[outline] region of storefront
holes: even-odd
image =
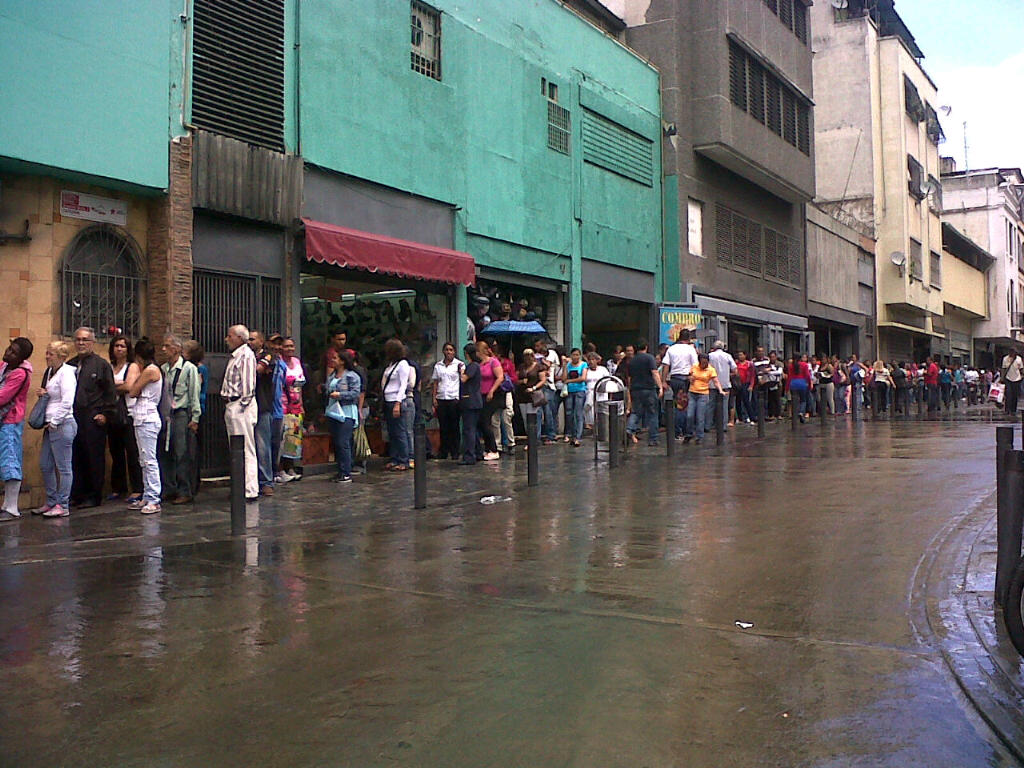
[[[809,331],[807,319],[802,316],[694,293],[694,304],[702,311],[704,334],[708,345],[716,339],[726,340],[728,350],[734,355],[740,351],[751,355],[759,345],[767,352],[775,351],[781,356],[787,357],[798,351],[810,354],[816,352],[814,333]]]
[[[609,354],[615,346],[635,343],[641,337],[647,338],[650,334],[652,305],[656,297],[655,274],[588,259],[582,261],[582,322],[584,341],[594,343],[602,354]]]
[[[478,339],[494,339],[504,346],[512,345],[517,364],[523,346],[539,337],[560,344],[565,326],[565,295],[559,284],[527,278],[525,282],[492,270],[482,270],[475,286],[468,289],[467,312],[467,334],[471,332]],[[494,335],[487,330],[493,322],[508,321],[538,322],[547,332],[545,336],[511,338],[506,334]]]
[[[380,428],[380,379],[386,364],[382,350],[389,339],[398,338],[407,346],[409,357],[419,363],[425,383],[435,362],[441,358],[444,342],[458,339],[458,322],[454,315],[455,291],[475,284],[475,265],[471,256],[451,250],[304,219],[304,258],[299,269],[299,320],[301,357],[308,370],[311,384],[305,390],[314,394],[325,378],[325,353],[335,330],[345,330],[348,347],[355,351],[369,378],[366,404],[370,410],[366,433],[376,454],[383,450]],[[327,461],[326,440],[317,436],[326,434],[321,398],[313,397],[306,404],[306,422],[312,430],[311,450],[306,461]]]

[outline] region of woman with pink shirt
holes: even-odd
[[[33,351],[33,344],[28,338],[18,337],[11,341],[3,356],[4,365],[0,371],[0,478],[4,483],[4,499],[0,516],[0,523],[20,519],[18,503],[22,479],[22,463],[23,449],[22,440],[27,398],[33,366],[27,361]]]
[[[491,426],[492,417],[501,408],[505,408],[505,395],[500,391],[502,382],[504,378],[504,371],[498,359],[493,353],[489,345],[483,341],[478,341],[477,346],[480,363],[481,374],[480,389],[483,399],[483,407],[479,415],[478,430],[484,439],[485,449],[483,460],[492,461],[500,458],[497,448],[497,444],[494,432]]]

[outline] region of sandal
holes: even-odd
[[[144,498],[142,494],[133,494],[124,499],[129,504],[140,501]]]

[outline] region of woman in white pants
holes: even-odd
[[[143,475],[143,498],[128,505],[130,509],[139,509],[143,515],[161,512],[160,502],[162,490],[157,452],[157,443],[161,427],[159,408],[162,392],[162,375],[160,369],[155,363],[155,348],[148,338],[144,337],[135,344],[134,352],[139,371],[130,385],[128,395],[136,399],[130,407]]]

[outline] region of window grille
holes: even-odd
[[[921,122],[925,117],[925,111],[924,104],[920,98],[918,90],[906,75],[904,75],[905,110],[907,115],[911,117],[915,122]]]
[[[570,145],[571,118],[569,110],[548,99],[548,147],[563,154],[570,155]]]
[[[920,163],[911,155],[907,155],[908,183],[908,192],[918,201],[924,199],[926,193],[923,187],[924,181],[924,170]]]
[[[435,80],[441,80],[441,15],[439,11],[416,0],[411,0],[411,69]]]
[[[278,151],[283,151],[284,97],[284,0],[195,0],[193,14],[192,122],[197,127]]]
[[[716,204],[716,251],[719,264],[768,279],[799,287],[802,283],[802,240],[778,232],[762,225],[720,204]]]
[[[810,155],[810,107],[804,98],[774,75],[737,43],[729,40],[729,77],[730,99],[732,103],[806,155]]]
[[[930,104],[925,103],[925,115],[927,134],[931,142],[937,146],[941,142],[945,141],[945,136],[936,112]]]
[[[131,239],[106,224],[83,229],[74,239],[63,261],[61,277],[62,312],[62,326],[64,335],[71,335],[77,327],[91,326],[99,337],[108,335],[107,329],[111,326],[119,327],[133,339],[142,335],[143,291],[146,281],[141,252]]]
[[[922,246],[920,242],[911,237],[909,250],[910,276],[912,279],[923,280]]]
[[[941,290],[942,283],[941,276],[941,255],[933,250],[930,254],[929,278],[930,286]]]
[[[227,329],[232,325],[239,324],[268,333],[281,330],[282,313],[280,280],[257,276],[225,273],[203,270],[195,270],[193,276],[193,328],[196,340],[211,354],[225,354],[229,352],[224,341]]]
[[[584,110],[582,117],[582,140],[583,158],[586,162],[599,166],[637,182],[651,187],[654,161],[652,142],[620,125],[588,110]]]

